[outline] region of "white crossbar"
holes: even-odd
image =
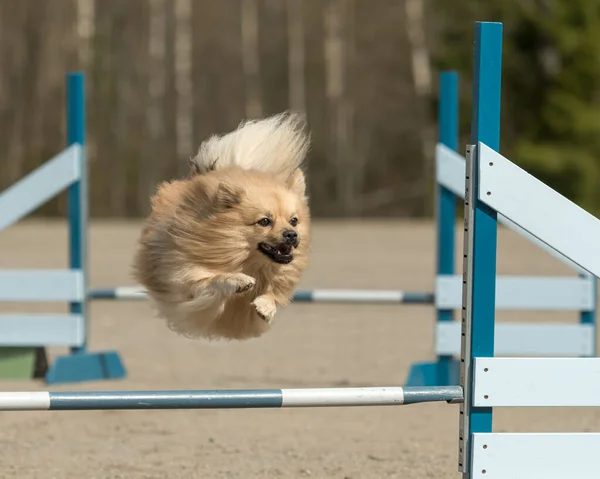
[[[78,315],[42,314],[5,314],[0,316],[0,345],[14,347],[51,346],[81,346],[84,341],[84,320],[82,316]]]
[[[597,277],[600,277],[600,253],[598,242],[600,235],[600,221],[595,217],[507,159],[484,144],[479,142],[480,168],[479,197],[481,201],[508,218],[545,243]]]
[[[401,302],[404,295],[402,291],[353,290],[331,290],[324,289],[320,290],[315,290],[312,295],[313,301],[318,302],[336,301],[351,302],[381,301],[397,303]]]
[[[600,358],[495,358],[476,358],[474,365],[474,405],[478,407],[522,406],[547,407],[569,407],[600,406]]]
[[[574,277],[537,277],[515,276],[498,276],[496,283],[496,310],[562,310],[593,311],[595,304],[595,289],[593,280],[588,277],[584,278]],[[452,276],[437,276],[435,286],[435,300],[437,309],[460,309],[462,305],[462,276],[456,275]]]
[[[455,151],[440,143],[436,144],[436,179],[438,184],[449,190],[458,197],[464,199],[465,195],[465,183],[466,161],[464,157]]]
[[[81,147],[77,144],[73,144],[26,176],[0,194],[0,231],[16,222],[33,211],[64,190],[80,178],[81,173],[80,162]]]
[[[438,184],[453,192],[457,197],[465,199],[465,185],[466,161],[464,157],[442,144],[436,145],[436,177]],[[522,236],[532,243],[544,250],[554,257],[573,268],[576,272],[587,274],[587,271],[528,232],[502,214],[498,214],[497,218],[500,223]]]
[[[474,479],[598,479],[600,472],[600,434],[596,433],[477,433],[473,435],[472,475]]]
[[[500,356],[537,356],[560,357],[587,356],[594,355],[594,329],[592,324],[547,324],[525,323],[496,323],[494,341],[496,354]],[[436,322],[435,350],[438,355],[461,355],[461,326],[458,321]]]
[[[78,270],[0,270],[0,301],[69,301],[73,302],[83,301],[85,296],[82,271]]]

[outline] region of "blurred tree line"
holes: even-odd
[[[473,40],[473,21],[504,21],[501,152],[519,165],[595,215],[600,215],[600,0],[487,0],[483,2],[476,0],[434,0],[437,22],[436,29],[444,36],[436,51],[435,68],[451,68],[461,72],[461,127],[464,134],[461,144],[468,142],[470,109],[470,74],[472,67],[472,52],[466,47]]]
[[[23,0],[0,2],[0,156],[0,189],[9,185],[64,148],[64,74],[72,69],[86,71],[91,213],[94,217],[135,217],[148,213],[148,200],[158,182],[186,174],[188,159],[208,135],[233,130],[242,119],[263,116],[291,108],[307,114],[313,140],[308,166],[311,203],[314,216],[422,216],[432,214],[433,155],[436,135],[437,72],[448,67],[461,72],[461,146],[468,141],[473,30],[475,19],[505,22],[502,152],[582,206],[598,213],[600,201],[597,185],[600,166],[600,122],[597,85],[600,74],[599,42],[600,4],[597,0],[198,0],[56,0],[49,2]],[[63,196],[40,210],[39,214],[58,214],[66,210]]]

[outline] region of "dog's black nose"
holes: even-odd
[[[296,232],[292,230],[285,230],[282,234],[283,237],[285,241],[289,244],[293,244],[297,243],[297,240],[298,236]]]

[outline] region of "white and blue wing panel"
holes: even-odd
[[[494,357],[492,358],[476,358],[474,364],[474,380],[473,403],[476,407],[600,407],[600,358],[524,358],[520,357],[502,358]]]
[[[7,347],[67,346],[74,347],[81,346],[85,340],[85,325],[84,316],[77,314],[18,314],[0,314],[0,345]]]
[[[465,185],[466,163],[465,158],[442,144],[438,144],[436,148],[436,179],[438,183],[454,193],[458,198],[465,199]],[[498,222],[519,234],[533,244],[548,252],[551,255],[569,266],[579,273],[583,273],[587,274],[587,271],[572,261],[564,255],[552,248],[515,222],[508,218],[499,211],[497,217]]]
[[[81,178],[81,168],[80,157],[82,150],[80,145],[75,144],[70,146],[63,151],[7,189],[0,194],[0,231],[6,228],[32,212]]]
[[[505,310],[588,311],[595,311],[595,302],[596,286],[593,278],[589,277],[499,276],[496,282],[496,310]],[[462,309],[462,276],[454,275],[452,276],[437,276],[435,286],[435,304],[438,309]]]
[[[586,324],[576,323],[572,324],[550,323],[502,323],[498,322],[495,326],[494,345],[495,354],[499,356],[562,357],[593,356],[595,351],[595,328],[593,324]],[[450,322],[436,322],[435,346],[436,354],[441,355],[457,356],[461,354],[461,324],[456,321]]]
[[[9,270],[0,270],[0,302],[32,302],[36,301],[45,302],[77,302],[85,300],[85,293],[83,273],[81,270],[37,270],[31,269]]]
[[[506,217],[559,253],[565,256],[585,270],[597,277],[600,277],[600,257],[598,246],[600,235],[600,221],[595,217],[507,159],[484,144],[479,142],[480,167],[479,200]]]
[[[471,466],[471,479],[597,479],[600,475],[600,433],[475,433],[472,438],[473,452]]]

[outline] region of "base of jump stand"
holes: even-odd
[[[62,384],[79,382],[123,379],[126,375],[126,371],[122,361],[118,352],[113,351],[95,353],[85,352],[80,352],[69,355],[57,357],[46,373],[44,381],[48,384]]]
[[[405,386],[409,387],[432,386],[455,386],[460,384],[460,361],[455,359],[442,359],[435,362],[427,362],[415,363],[411,365]]]

